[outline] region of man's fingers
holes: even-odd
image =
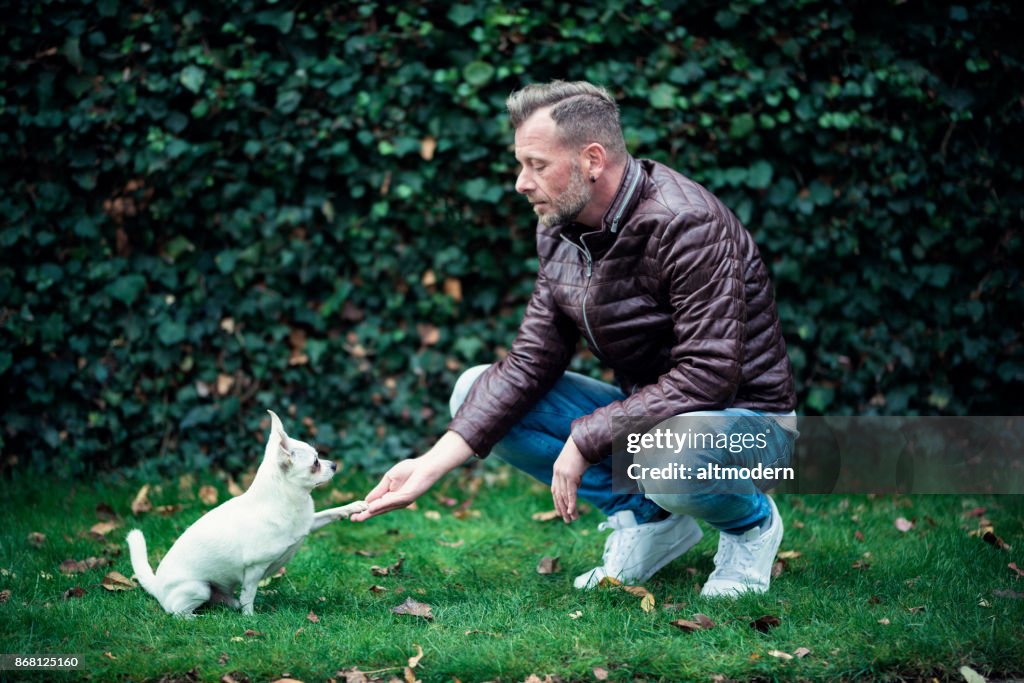
[[[389,476],[385,474],[377,485],[369,492],[365,498],[366,502],[369,503],[376,500],[388,492],[392,482]]]
[[[407,496],[394,492],[387,492],[380,497],[372,501],[367,498],[369,505],[367,510],[351,517],[352,521],[364,521],[372,517],[407,507],[412,502]]]

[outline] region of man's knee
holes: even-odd
[[[468,395],[475,381],[490,367],[490,363],[472,367],[464,371],[457,380],[453,389],[450,399],[450,411],[453,418]]]

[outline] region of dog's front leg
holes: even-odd
[[[254,612],[254,603],[257,592],[259,582],[262,578],[267,567],[265,564],[259,567],[249,567],[244,571],[241,583],[241,588],[238,602],[243,615],[252,615]]]
[[[364,511],[368,508],[368,504],[364,501],[357,501],[346,505],[325,510],[319,512],[314,515],[311,531],[315,531],[330,523],[338,520],[347,518],[353,514]]]

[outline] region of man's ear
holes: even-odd
[[[607,153],[604,147],[598,142],[588,144],[581,152],[582,168],[586,177],[591,178],[599,178],[601,174],[605,171],[608,161]]]

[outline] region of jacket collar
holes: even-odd
[[[640,164],[633,156],[628,156],[624,173],[617,191],[611,203],[602,220],[602,228],[616,235],[618,231],[628,219],[638,203],[641,194],[640,189],[643,172]]]

